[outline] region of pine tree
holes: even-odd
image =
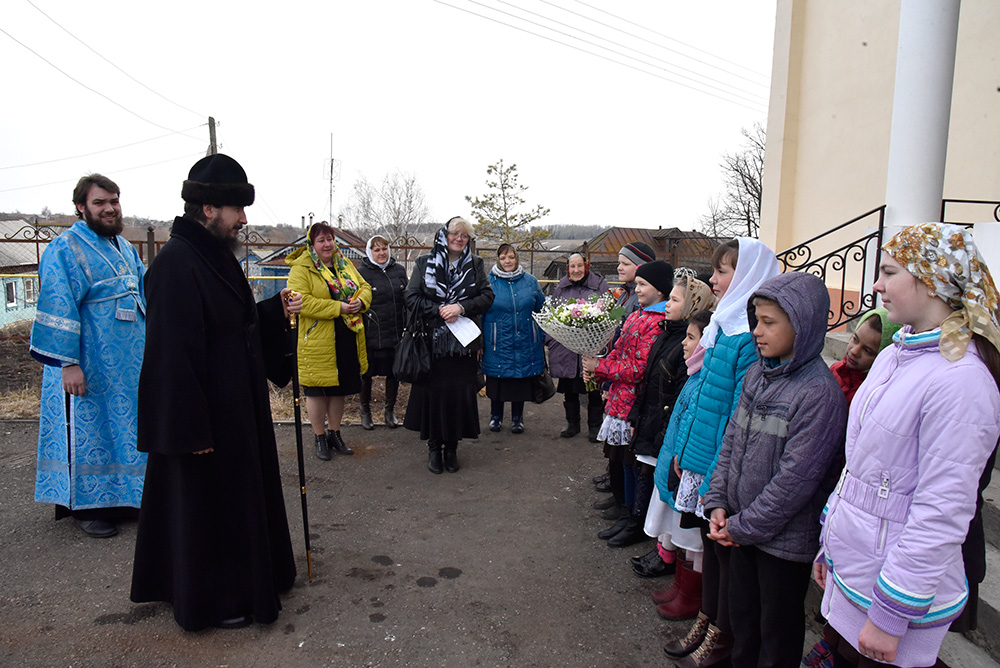
[[[477,238],[499,243],[508,242],[520,247],[538,247],[541,241],[550,236],[551,231],[531,227],[531,223],[549,214],[550,210],[540,205],[525,212],[517,212],[527,203],[522,194],[528,190],[527,186],[519,184],[516,164],[505,166],[502,159],[495,164],[487,167],[487,193],[481,197],[465,197],[472,207]]]

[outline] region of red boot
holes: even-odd
[[[657,605],[657,612],[662,618],[670,620],[685,620],[695,618],[700,610],[702,598],[701,593],[702,578],[701,573],[686,569],[680,581],[677,593],[671,600],[664,604]]]
[[[666,589],[652,590],[651,595],[654,602],[659,605],[668,603],[675,598],[681,588],[683,579],[692,573],[692,562],[677,559],[674,579],[670,587]]]

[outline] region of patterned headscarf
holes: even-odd
[[[955,311],[941,323],[940,351],[947,360],[955,361],[963,357],[973,333],[980,334],[1000,350],[1000,326],[997,319],[998,297],[996,286],[986,265],[981,258],[970,231],[960,226],[940,223],[926,223],[905,228],[883,246],[883,250],[923,283]]]
[[[345,302],[349,302],[359,289],[359,285],[352,279],[352,272],[347,265],[353,266],[342,254],[334,238],[334,251],[332,259],[332,270],[323,263],[315,252],[312,236],[312,228],[307,237],[308,243],[306,247],[314,266],[328,286],[333,299]],[[361,331],[363,324],[362,316],[358,314],[342,314],[341,316],[350,329],[355,332]]]
[[[695,271],[686,267],[678,267],[674,273],[674,279],[675,285],[679,285],[680,279],[684,279],[684,308],[681,314],[680,320],[687,320],[695,313],[701,310],[710,309],[714,303],[714,295],[710,287],[698,279]]]
[[[447,224],[438,231],[426,265],[424,278],[426,287],[435,294],[443,304],[457,303],[470,293],[476,282],[476,273],[473,266],[471,247],[471,243],[466,245],[459,258],[454,264],[450,262],[447,236],[448,230]]]

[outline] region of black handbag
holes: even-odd
[[[532,402],[540,405],[555,395],[556,389],[549,371],[546,367],[542,374],[532,377],[531,381],[532,397]]]
[[[393,374],[400,382],[415,383],[424,383],[429,379],[431,362],[431,340],[416,312],[412,312],[408,319],[400,341],[396,348],[393,364]]]

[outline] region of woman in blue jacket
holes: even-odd
[[[524,431],[523,414],[524,401],[531,399],[531,378],[544,372],[545,366],[543,346],[544,335],[534,322],[532,312],[539,311],[544,303],[544,296],[534,276],[524,272],[518,261],[516,250],[511,244],[504,243],[497,250],[498,260],[488,276],[496,298],[484,317],[484,328],[485,347],[482,365],[486,381],[486,391],[491,400],[490,430],[497,433],[501,428],[505,402],[511,402],[511,432],[518,435]]]

